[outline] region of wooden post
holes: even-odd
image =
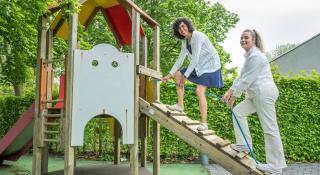
[[[46,55],[46,26],[47,20],[48,20],[46,16],[42,16],[39,20],[38,42],[38,51],[37,56],[38,54],[37,62],[36,83],[36,91],[35,104],[34,125],[33,146],[33,159],[32,174],[35,175],[41,175],[44,169],[43,164],[43,153],[44,155],[42,144],[44,138],[43,137],[43,132],[42,127],[43,119],[40,114],[40,104],[41,106],[40,97],[40,79],[42,63],[41,59],[44,59]]]
[[[46,66],[47,70],[46,85],[46,99],[50,100],[52,97],[52,87],[53,71],[52,67],[53,68],[52,64],[47,64]],[[49,28],[47,32],[47,38],[46,43],[47,47],[46,52],[47,55],[45,60],[48,61],[48,60],[52,61],[53,55],[53,33],[52,29]],[[44,148],[43,146],[42,165],[43,169],[42,170],[42,174],[46,174],[48,171],[48,152],[49,143],[45,143]],[[48,107],[52,107],[52,103],[47,103],[46,105],[47,109]],[[45,118],[41,119],[44,120],[45,120]],[[45,127],[44,129],[46,129]]]
[[[141,149],[141,167],[146,167],[147,161],[147,131],[148,123],[147,116],[143,114],[141,114],[140,121],[140,125]],[[140,65],[145,66],[147,66],[147,37],[145,36],[141,38],[141,42],[142,48],[141,46],[142,53],[141,51]],[[140,77],[140,97],[144,99],[146,99],[146,76],[142,75]]]
[[[74,167],[75,163],[74,162],[75,148],[71,146],[71,139],[72,127],[71,129],[72,121],[72,108],[73,90],[73,86],[72,81],[73,83],[74,55],[74,51],[77,47],[77,35],[78,19],[78,15],[77,13],[73,13],[69,15],[68,26],[68,55],[67,59],[66,80],[66,84],[67,90],[66,88],[65,105],[65,114],[66,114],[64,123],[65,135],[65,156],[64,175],[73,175],[74,173]],[[70,3],[69,7],[71,11],[75,8],[76,8],[74,3]]]
[[[120,149],[121,151],[120,146],[120,126],[119,122],[115,119],[113,120],[114,122],[114,163],[115,165],[119,165],[121,160],[120,159]]]
[[[160,173],[160,124],[155,121],[153,121],[153,175],[159,175]],[[153,33],[153,67],[156,71],[160,71],[160,30],[159,26],[156,26]],[[153,92],[154,98],[153,96],[154,101],[159,102],[160,98],[160,84],[158,81],[154,81]]]
[[[74,148],[74,157],[73,155],[74,159],[74,167],[78,166],[77,165],[77,163],[76,156],[78,151],[77,150],[79,149]],[[77,44],[76,49],[80,49],[80,41],[77,41]]]
[[[48,100],[52,99],[52,90],[53,72],[53,67],[52,63],[48,64],[47,65],[47,72],[48,70],[47,77],[47,88],[46,86],[47,98]],[[52,29],[48,29],[47,34],[47,57],[46,61],[52,61],[53,57],[53,31]],[[47,107],[52,107],[52,103],[47,103]]]
[[[134,67],[135,78],[134,83],[135,88],[134,91],[134,144],[130,146],[130,159],[131,171],[131,175],[139,175],[138,162],[138,139],[139,125],[138,127],[139,119],[139,74],[137,74],[136,69],[136,65],[140,64],[139,63],[139,49],[140,29],[140,14],[138,13],[133,9],[132,10],[132,50],[134,54],[135,64],[133,65]]]

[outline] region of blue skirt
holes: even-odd
[[[192,82],[196,84],[199,84],[208,87],[212,88],[213,87],[217,88],[221,88],[224,86],[222,76],[221,69],[218,70],[214,72],[206,73],[205,73],[198,77],[194,69],[193,71],[187,79]],[[187,68],[184,68],[179,71],[183,74],[186,72]]]

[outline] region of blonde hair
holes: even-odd
[[[254,42],[256,46],[257,47],[259,48],[261,52],[265,52],[261,36],[255,29],[250,30],[252,29],[247,29],[242,32],[249,32],[254,40],[256,42]]]

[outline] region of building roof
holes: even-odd
[[[317,34],[309,39],[300,44],[288,51],[279,56],[274,59],[270,61],[270,63],[279,59],[285,55],[286,55],[291,52],[304,45],[315,38],[319,37],[320,35],[320,33]]]

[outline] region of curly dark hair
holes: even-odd
[[[179,19],[178,17],[172,25],[172,27],[174,34],[174,36],[179,39],[184,39],[185,37],[180,34],[179,31],[179,26],[182,22],[186,24],[188,28],[188,30],[191,34],[195,29],[194,28],[193,22],[188,18],[184,17],[179,17]]]

